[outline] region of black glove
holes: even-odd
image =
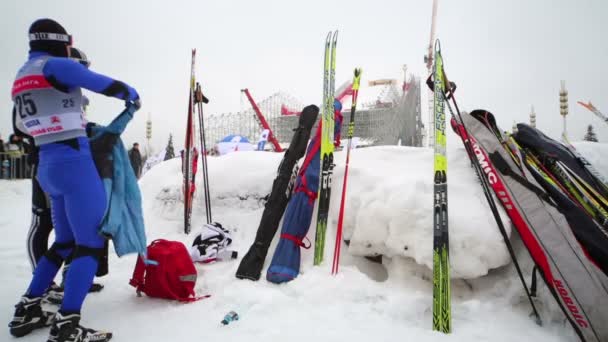
[[[125,106],[131,113],[132,114],[137,111],[141,108],[141,101],[138,97],[138,99],[131,101],[125,101]]]
[[[209,101],[208,99],[201,91],[199,87],[195,92],[195,103],[199,103],[201,102],[206,104],[210,102]]]

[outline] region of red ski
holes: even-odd
[[[182,154],[182,169],[184,177],[183,192],[184,190],[184,231],[187,235],[191,229],[191,221],[192,205],[195,187],[194,182],[196,169],[197,157],[198,154],[194,147],[194,137],[195,133],[193,116],[194,106],[195,76],[195,58],[196,50],[193,48],[192,53],[190,88],[187,122],[185,144]]]

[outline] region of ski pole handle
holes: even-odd
[[[209,101],[203,94],[201,88],[200,83],[197,83],[195,93],[195,103],[199,103],[201,102],[206,104],[210,102]]]
[[[457,87],[455,83],[450,81],[448,82],[446,77],[446,83],[450,84],[449,85],[448,89],[446,89],[446,95],[447,99],[451,99],[452,95],[455,91]],[[430,74],[426,82],[427,85],[431,91],[434,91],[434,87],[433,74]]]

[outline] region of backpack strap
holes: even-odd
[[[211,295],[196,296],[193,290],[190,295],[189,295],[185,297],[180,296],[173,292],[171,288],[167,288],[167,289],[172,296],[173,297],[177,300],[181,302],[188,303],[197,301],[206,298],[210,297]],[[186,280],[180,279],[180,281],[188,281]]]
[[[147,253],[138,255],[138,256],[132,277],[129,282],[130,285],[136,288],[138,296],[141,296],[141,291],[143,290],[145,275],[145,266],[148,264],[157,265],[158,263],[153,260],[147,259]],[[161,239],[153,241],[150,245],[151,246],[156,243],[160,241],[166,241]]]
[[[210,295],[205,295],[201,296],[196,296],[184,298],[181,298],[177,299],[178,301],[186,303],[189,303],[201,300],[212,296]]]
[[[144,282],[145,268],[145,264],[142,255],[138,256],[134,271],[132,277],[129,282],[131,286],[135,287],[138,295],[139,296],[141,295],[141,291],[143,288]]]

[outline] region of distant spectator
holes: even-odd
[[[11,134],[7,143],[7,153],[11,155],[12,156],[18,156],[22,154],[23,152],[23,139],[19,136],[15,134]]]
[[[0,163],[3,159],[4,161],[5,145],[5,144],[0,134]]]
[[[142,165],[142,159],[141,154],[139,150],[139,145],[138,143],[134,143],[132,149],[128,152],[131,165],[137,178],[139,179],[141,175]]]
[[[0,137],[0,178],[8,178],[8,167],[3,162],[9,158],[6,156],[5,143],[1,136]]]
[[[26,142],[25,142],[21,136],[15,134],[11,134],[6,148],[8,157],[11,165],[11,172],[10,177],[20,179],[28,177],[29,169],[26,161],[27,155],[26,157],[27,152],[30,152],[30,145]]]

